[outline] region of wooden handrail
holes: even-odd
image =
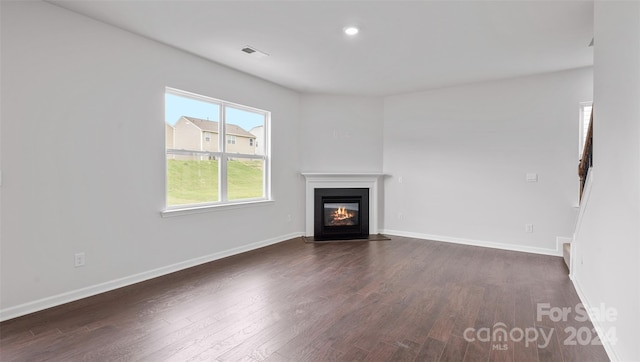
[[[580,179],[580,200],[581,200],[589,168],[593,165],[593,107],[592,110],[589,125],[582,156],[579,165],[578,172]]]

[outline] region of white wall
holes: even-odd
[[[384,172],[391,175],[385,184],[385,204],[384,229],[386,233],[496,246],[518,250],[556,254],[556,237],[570,237],[573,232],[578,194],[577,157],[579,102],[592,99],[592,69],[585,68],[575,70],[514,79],[481,83],[389,97],[384,100]],[[539,182],[530,184],[525,181],[526,173],[537,173]],[[533,233],[525,233],[525,224],[533,224]]]
[[[382,129],[383,103],[381,98],[369,97],[314,95],[309,94],[301,96],[301,146],[303,161],[303,170],[309,172],[380,172],[382,168]]]
[[[304,185],[300,177],[299,134],[299,97],[297,93],[41,2],[2,2],[2,120],[1,159],[2,169],[1,290],[0,305],[3,319],[220,256],[298,235],[303,229]],[[258,206],[165,218],[161,218],[165,195],[164,124],[164,86],[177,88],[272,111],[272,178],[274,203]],[[73,268],[73,254],[80,251],[86,252],[86,267]],[[294,219],[287,223],[287,215]]]
[[[384,228],[388,231],[531,251],[554,252],[556,236],[571,236],[576,213],[572,207],[577,201],[577,150],[578,102],[592,99],[592,69],[584,69],[381,98],[303,95],[68,12],[43,2],[1,3],[2,18],[0,163],[2,167],[0,219],[0,320],[220,256],[297,235],[303,230],[304,190],[300,171],[351,172],[385,172],[391,174],[385,184]],[[620,339],[614,351],[622,360],[638,360],[639,290],[639,238],[640,132],[638,121],[640,39],[638,4],[615,5],[596,3],[595,89],[596,115],[596,175],[583,228],[578,234],[576,282],[580,292],[593,305],[603,302],[619,311],[620,319],[613,324]],[[164,140],[163,101],[165,85],[272,111],[273,204],[167,218],[159,217],[164,204]],[[73,253],[86,251],[87,266],[73,269]],[[538,172],[539,183],[525,183],[526,172]],[[524,234],[524,223],[534,223],[534,234]]]
[[[640,361],[639,333],[640,319],[640,165],[640,2],[595,2],[594,89],[594,166],[591,193],[582,206],[585,210],[575,239],[574,268],[574,282],[584,302],[593,307],[603,306],[617,310],[618,316],[616,320],[599,320],[594,321],[600,328],[605,339],[608,333],[616,333],[618,340],[616,344],[604,343],[613,360]]]

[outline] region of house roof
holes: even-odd
[[[181,116],[188,120],[201,129],[201,130],[214,133],[218,133],[218,121],[211,121],[193,117]],[[249,138],[255,138],[256,136],[248,132],[241,127],[237,125],[229,123],[226,123],[226,134],[230,135],[234,135]]]

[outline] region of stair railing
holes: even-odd
[[[582,199],[583,191],[587,177],[589,169],[593,166],[593,109],[592,109],[587,135],[584,146],[583,151],[582,157],[579,164],[578,172],[580,179],[580,200]]]

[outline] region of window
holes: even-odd
[[[230,204],[252,200],[268,200],[270,195],[269,188],[269,153],[265,146],[269,140],[265,139],[260,149],[251,145],[256,136],[249,131],[255,129],[265,130],[269,128],[270,113],[265,111],[183,91],[167,88],[165,92],[165,122],[173,131],[172,142],[165,145],[166,157],[166,209],[181,209],[198,206]]]
[[[582,156],[584,147],[586,140],[587,135],[590,121],[592,109],[592,102],[581,102],[580,104],[579,135],[579,158],[583,157]]]

